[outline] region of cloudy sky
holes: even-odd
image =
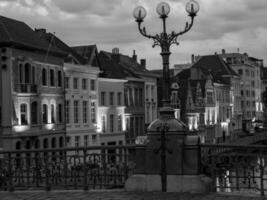
[[[74,45],[97,44],[99,50],[105,50],[110,51],[115,47],[119,47],[121,53],[131,55],[134,49],[135,49],[139,59],[146,57],[149,69],[154,69],[161,68],[160,47],[152,48],[152,41],[141,36],[137,30],[137,25],[133,18],[132,13],[133,9],[138,5],[143,5],[147,10],[148,14],[144,23],[147,28],[147,32],[153,33],[157,33],[161,31],[161,22],[155,11],[156,7],[160,0],[0,0],[0,14],[4,16],[17,19],[25,22],[33,28],[46,28],[48,32],[55,32],[55,34],[69,45]],[[264,59],[267,66],[267,0],[198,0],[201,8],[194,25],[191,31],[179,38],[180,45],[171,47],[172,53],[170,63],[171,68],[174,64],[190,62],[191,53],[196,55],[211,54],[218,52],[223,48],[228,52],[236,52],[239,48],[241,53],[246,52],[251,56]],[[189,20],[184,8],[187,0],[166,0],[171,6],[171,12],[168,19],[167,29],[170,31],[174,30],[178,31],[183,29],[186,21]]]

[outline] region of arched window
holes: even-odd
[[[52,148],[56,148],[56,138],[54,136],[51,141],[51,146]]]
[[[21,148],[21,142],[19,140],[16,144],[16,150],[20,150]]]
[[[65,138],[61,137],[59,139],[59,146],[61,149],[64,145],[64,139]]]
[[[47,84],[47,72],[45,68],[43,68],[42,71],[42,85],[46,86]]]
[[[43,141],[43,147],[44,149],[48,148],[48,139],[46,137]]]
[[[31,73],[32,77],[32,84],[35,84],[35,68],[36,67],[32,66],[32,75]]]
[[[54,75],[54,70],[52,69],[50,69],[50,86],[55,86]]]
[[[25,83],[30,83],[31,71],[31,65],[28,63],[26,63],[25,66]]]
[[[55,108],[54,104],[51,104],[51,123],[55,123]]]
[[[37,124],[38,120],[37,107],[37,102],[32,102],[31,105],[31,124]]]
[[[48,108],[47,104],[43,104],[42,109],[42,120],[44,124],[47,124],[48,122]]]
[[[21,125],[27,125],[28,124],[27,113],[27,104],[21,104],[20,107],[20,113]]]
[[[61,87],[62,85],[62,75],[61,71],[58,71],[58,87]]]

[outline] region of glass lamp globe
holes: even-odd
[[[143,20],[146,16],[147,13],[145,8],[141,6],[139,6],[135,8],[133,12],[133,15],[137,22],[138,21],[143,21]]]
[[[170,8],[169,4],[166,3],[166,2],[163,2],[159,3],[156,10],[157,12],[160,16],[161,17],[167,17],[170,12]]]
[[[190,0],[186,5],[186,11],[188,12],[189,16],[195,16],[199,10],[200,8],[199,3],[194,0]]]

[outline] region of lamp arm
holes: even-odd
[[[160,36],[157,34],[153,36],[154,35],[151,35],[147,34],[146,29],[145,27],[141,27],[141,23],[144,21],[137,21],[138,25],[139,32],[145,37],[151,39],[153,39],[154,43],[152,46],[153,48],[158,45],[160,46]]]
[[[190,16],[191,18],[190,24],[187,22],[186,22],[184,30],[177,33],[173,31],[171,32],[173,33],[169,34],[168,39],[170,44],[175,44],[179,45],[179,42],[177,41],[178,37],[179,36],[184,34],[189,31],[192,27],[194,22],[194,16]]]

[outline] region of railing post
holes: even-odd
[[[263,157],[261,154],[260,159],[260,181],[261,189],[260,187],[261,195],[262,196],[264,196],[264,168]]]
[[[13,176],[12,172],[13,174],[12,169],[12,158],[11,153],[8,153],[8,177],[9,181],[8,179],[9,183],[9,192],[13,192],[14,191],[13,182]]]
[[[64,159],[63,157],[64,161],[64,179],[65,189],[67,186],[67,181],[68,175],[68,171],[67,156],[67,151],[66,150],[62,151],[64,152]]]
[[[44,152],[44,158],[45,164],[44,162],[45,166],[45,179],[46,187],[46,191],[50,191],[51,190],[51,186],[49,184],[49,176],[48,161],[48,156],[49,152]]]
[[[85,148],[83,151],[83,170],[84,174],[83,185],[84,190],[87,191],[88,190],[87,179],[87,168],[86,163],[87,151]]]

